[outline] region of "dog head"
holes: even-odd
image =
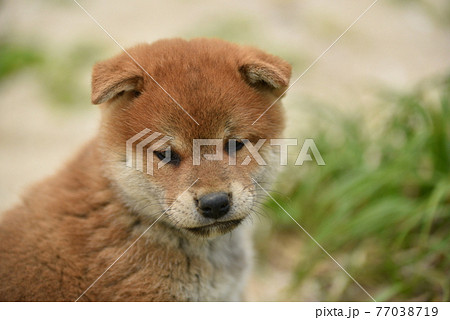
[[[174,228],[193,235],[212,236],[229,232],[254,211],[262,195],[254,180],[263,185],[269,183],[277,151],[267,140],[281,135],[284,126],[282,111],[278,101],[267,110],[288,87],[291,69],[287,62],[254,48],[240,46],[219,40],[205,39],[186,40],[174,39],[159,41],[150,45],[146,44],[136,46],[117,56],[94,66],[92,81],[92,103],[101,104],[102,116],[100,139],[104,157],[106,175],[110,178],[128,206],[133,212],[153,220],[161,215],[161,221]],[[252,146],[262,158],[257,161],[251,151]]]

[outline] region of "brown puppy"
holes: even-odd
[[[249,225],[240,223],[252,213],[262,193],[252,178],[264,185],[270,181],[272,163],[276,162],[276,148],[264,143],[259,152],[268,165],[261,166],[253,158],[247,166],[244,160],[251,153],[239,142],[246,138],[254,145],[258,140],[279,137],[284,126],[280,104],[276,104],[256,123],[251,125],[280,95],[288,85],[291,68],[285,61],[254,48],[239,46],[219,40],[198,39],[189,41],[174,39],[136,46],[128,51],[134,60],[124,53],[94,66],[92,81],[92,103],[101,104],[102,120],[98,135],[79,152],[77,156],[55,175],[29,189],[19,206],[3,214],[0,226],[0,301],[73,301],[80,297],[80,301],[217,301],[240,299],[251,260]],[[146,148],[140,160],[135,149],[133,163],[145,163],[146,171],[127,166],[126,141],[145,129],[172,138],[157,149],[147,146],[145,134],[134,142],[144,144]],[[194,165],[194,139],[223,139],[225,147],[230,139],[237,139],[236,152],[226,147],[221,160],[207,161],[205,155],[215,153],[214,146],[201,147],[201,165]],[[158,164],[170,146],[170,161],[158,169]],[[85,293],[81,295],[118,257],[122,257]],[[230,165],[230,157],[234,157],[236,165]],[[150,227],[133,246],[134,241]],[[155,169],[149,174],[148,166]]]

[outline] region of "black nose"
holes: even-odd
[[[201,197],[198,201],[197,205],[201,213],[204,217],[217,219],[225,215],[229,211],[230,207],[230,203],[228,194],[223,192],[218,193],[213,193],[207,194]]]

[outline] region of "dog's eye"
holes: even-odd
[[[134,91],[133,92],[133,96],[136,98],[140,96],[141,94],[141,92],[136,90]]]
[[[244,144],[244,143],[240,141],[236,141],[236,151],[237,151],[243,148]]]
[[[240,141],[236,140],[229,140],[227,144],[225,145],[225,149],[228,154],[232,153],[234,151],[238,151],[242,149],[244,145],[244,143]],[[235,147],[233,149],[233,143],[232,141],[236,142],[235,143]]]
[[[165,151],[164,152],[158,151],[154,151],[154,153],[157,157],[159,160],[163,160],[166,156]]]
[[[177,153],[171,150],[169,154],[170,158],[168,163],[169,163],[176,166],[180,164],[181,158]],[[154,151],[154,153],[159,160],[162,160],[166,158],[168,152],[170,151],[166,150],[163,150],[165,151]]]

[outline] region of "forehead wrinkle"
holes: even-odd
[[[185,128],[182,124],[178,125],[168,126],[161,128],[160,132],[164,135],[172,137],[172,139],[163,146],[169,146],[175,150],[179,152],[185,153],[191,152],[193,148],[193,139],[223,139],[224,141],[232,137],[230,127],[226,125],[226,122],[218,122],[217,125],[214,125],[202,128],[196,128],[198,132],[193,132],[187,128]]]

